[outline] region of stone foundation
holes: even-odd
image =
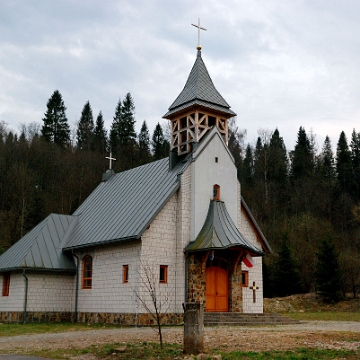
[[[143,313],[139,314],[127,313],[78,313],[78,323],[101,323],[138,326],[148,326],[155,325],[156,321],[149,314]],[[74,314],[70,312],[27,312],[26,323],[51,322],[74,322]],[[24,314],[23,312],[0,312],[0,322],[9,323],[22,323]],[[162,314],[161,321],[163,325],[178,325],[183,323],[183,313],[172,313],[170,314]]]

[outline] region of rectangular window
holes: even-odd
[[[3,276],[3,283],[2,296],[9,296],[10,280],[10,273],[4,273]]]
[[[160,273],[159,282],[162,283],[167,283],[168,271],[168,266],[166,265],[160,265]]]
[[[241,279],[242,287],[248,287],[248,271],[242,271],[241,275],[242,277]]]
[[[129,267],[128,265],[123,265],[123,283],[128,283]]]

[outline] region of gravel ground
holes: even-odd
[[[205,347],[207,351],[214,348],[226,350],[260,351],[271,350],[284,350],[302,347],[308,347],[342,349],[356,349],[360,347],[360,322],[307,321],[300,324],[259,327],[243,327],[229,326],[205,327]],[[84,348],[94,344],[139,342],[150,341],[157,341],[158,337],[154,328],[127,328],[109,329],[105,329],[71,332],[25,335],[9,337],[0,337],[0,354],[25,354],[31,351],[41,349],[57,349]],[[183,337],[183,327],[165,327],[163,330],[165,343],[182,343]]]

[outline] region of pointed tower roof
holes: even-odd
[[[230,108],[230,106],[216,89],[213,83],[201,56],[201,51],[198,48],[197,57],[183,90],[169,108],[169,111],[163,116],[166,118],[184,109],[194,105],[199,105],[230,115],[231,117],[236,115]]]

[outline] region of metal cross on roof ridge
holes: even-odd
[[[110,149],[110,152],[109,157],[104,157],[107,159],[109,159],[109,168],[111,171],[112,167],[112,160],[115,160],[116,162],[116,159],[112,157],[112,152]]]
[[[200,26],[200,18],[198,18],[198,24],[196,25],[194,24],[190,24],[193,26],[198,28],[198,44],[197,49],[200,50],[201,50],[200,39],[200,30],[208,31],[207,30],[207,29],[203,27]]]

